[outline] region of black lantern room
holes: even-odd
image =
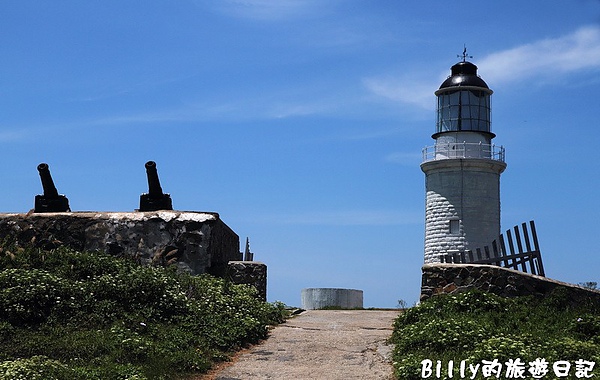
[[[437,112],[436,133],[431,137],[436,138],[440,133],[470,131],[488,134],[490,139],[496,136],[491,132],[491,96],[493,92],[477,74],[477,66],[463,59],[464,60],[451,67],[451,75],[441,85],[435,93],[438,99]]]

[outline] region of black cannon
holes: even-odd
[[[147,176],[149,189],[148,193],[141,194],[140,199],[140,206],[139,211],[172,210],[172,201],[169,194],[164,194],[161,187],[156,167],[156,163],[153,161],[148,161],[145,165]]]
[[[58,194],[58,193],[50,173],[48,164],[44,163],[40,163],[37,167],[41,180],[43,189],[43,195],[35,195],[35,201],[34,212],[38,213],[51,212],[66,212],[70,211],[69,202],[66,196]]]

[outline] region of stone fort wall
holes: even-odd
[[[8,213],[0,214],[0,237],[21,246],[31,246],[49,249],[65,246],[78,251],[102,251],[113,255],[131,257],[142,264],[155,265],[175,265],[180,270],[195,275],[206,273],[228,279],[235,283],[249,283],[257,287],[260,297],[266,300],[266,265],[241,262],[242,254],[239,250],[239,236],[223,222],[218,213],[163,210],[144,212],[68,212],[46,213]]]
[[[241,259],[239,248],[239,237],[214,213],[170,211],[155,211],[153,212],[74,212],[11,214],[0,214],[0,236],[10,239],[18,245],[30,245],[50,249],[60,246],[65,246],[81,251],[102,251],[115,255],[132,257],[144,264],[157,263],[170,259],[180,269],[193,274],[211,273],[217,275],[225,274],[228,261]]]
[[[554,280],[544,277],[496,266],[476,264],[437,264],[424,264],[422,271],[421,301],[440,294],[450,294],[463,292],[473,289],[478,289],[506,297],[511,297],[531,295],[543,297],[559,287],[567,292],[572,303],[583,303],[591,300],[600,303],[600,291],[587,289],[580,286]]]

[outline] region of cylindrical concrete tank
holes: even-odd
[[[302,308],[308,310],[314,310],[326,308],[331,308],[352,309],[363,308],[363,290],[332,288],[307,288],[301,290],[301,296]]]

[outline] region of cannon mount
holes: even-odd
[[[44,163],[40,163],[37,167],[41,180],[43,189],[43,195],[36,195],[34,203],[34,212],[37,213],[60,212],[70,212],[69,202],[67,197],[58,193],[50,173],[48,164]]]
[[[158,176],[155,161],[148,161],[145,165],[147,176],[149,189],[148,193],[141,194],[140,199],[140,207],[138,211],[148,211],[169,210],[173,210],[171,196],[168,194],[163,193]]]

